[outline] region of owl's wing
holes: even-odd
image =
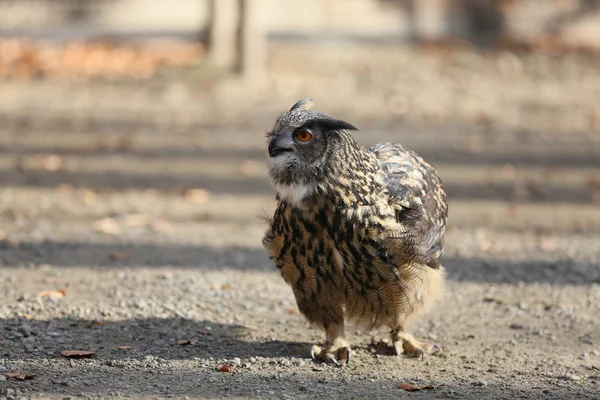
[[[426,264],[433,268],[439,268],[438,258],[442,255],[444,240],[444,234],[448,210],[446,196],[436,170],[413,151],[403,148],[400,144],[382,143],[369,148],[380,161],[385,175],[389,197],[388,202],[396,211],[396,227],[389,234],[386,246],[393,255],[403,260],[410,259]]]

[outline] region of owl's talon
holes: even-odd
[[[319,346],[313,345],[315,346],[312,346],[310,354],[313,361],[317,361],[322,351],[322,350]]]
[[[346,365],[348,366],[350,362],[351,354],[351,349],[348,347],[345,348],[346,356]]]
[[[431,354],[442,351],[441,347],[437,344],[429,344],[418,341],[409,333],[402,331],[392,331],[392,337],[394,350],[397,355],[406,354],[423,361],[426,354]]]
[[[402,344],[403,343],[397,342],[393,344],[395,354],[398,356],[402,355],[404,352],[404,350]]]
[[[350,360],[351,351],[350,347],[346,346],[335,349],[330,348],[324,349],[316,345],[312,346],[310,354],[313,361],[319,361],[330,364],[333,364],[341,368],[342,364],[340,361],[345,360],[345,364],[348,365]]]
[[[326,353],[326,358],[327,362],[333,363],[334,364],[339,367],[341,367],[341,365],[337,359],[335,358],[333,354],[328,353],[327,355]]]

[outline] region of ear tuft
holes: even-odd
[[[313,100],[309,98],[305,98],[300,100],[294,104],[290,110],[290,111],[301,110],[311,110],[314,105],[314,104]]]
[[[354,130],[358,131],[358,128],[347,122],[342,120],[332,119],[318,119],[314,120],[322,129],[326,131],[343,130]]]

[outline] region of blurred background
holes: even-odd
[[[566,250],[587,246],[585,241],[572,245],[555,234],[597,235],[600,229],[600,1],[588,0],[181,0],[172,3],[137,0],[0,0],[0,237],[21,245],[21,251],[6,251],[4,264],[47,262],[65,256],[73,264],[149,263],[192,265],[203,257],[221,257],[223,266],[233,263],[269,265],[259,250],[251,260],[213,249],[240,247],[259,248],[263,227],[256,218],[262,208],[272,212],[274,195],[266,172],[264,132],[271,129],[276,117],[300,98],[313,97],[319,109],[359,126],[358,141],[367,145],[382,141],[397,141],[416,150],[439,169],[451,200],[450,257],[464,251],[486,258],[520,246],[540,257],[539,249],[564,258]],[[112,260],[104,243],[202,245],[187,253],[163,251],[150,256],[134,253]],[[58,247],[70,249],[65,253],[52,251]]]
[[[600,329],[600,0],[0,0],[0,370],[39,374],[33,380],[17,381],[0,374],[0,395],[22,399],[27,391],[51,396],[113,396],[155,397],[159,394],[214,397],[256,394],[262,398],[399,398],[398,379],[436,385],[439,397],[490,398],[598,398]],[[450,214],[443,260],[448,272],[448,297],[415,325],[416,336],[442,345],[449,358],[430,357],[425,363],[379,355],[378,340],[349,331],[356,355],[350,370],[335,371],[308,362],[308,348],[324,338],[300,317],[291,292],[269,260],[260,242],[266,227],[257,216],[274,212],[275,194],[266,171],[266,135],[279,115],[304,97],[313,97],[317,109],[358,126],[355,136],[364,146],[391,140],[415,150],[438,169],[449,196]],[[96,358],[67,363],[60,351],[71,349],[97,350]],[[235,374],[217,372],[224,365],[234,365]]]

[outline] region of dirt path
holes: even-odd
[[[577,133],[548,139],[548,132],[499,124],[489,127],[461,121],[363,117],[354,122],[369,134],[359,134],[365,145],[385,140],[400,141],[422,153],[438,167],[450,194],[451,217],[444,260],[449,276],[445,299],[413,327],[417,336],[441,344],[445,353],[421,361],[392,356],[386,346],[376,345],[386,332],[350,332],[356,354],[351,365],[341,369],[314,363],[307,357],[311,344],[320,342],[323,336],[299,316],[291,292],[268,261],[260,243],[264,228],[257,217],[263,209],[270,213],[275,205],[263,161],[264,139],[253,133],[267,130],[281,106],[273,101],[253,115],[242,107],[234,119],[221,103],[211,108],[198,99],[196,115],[184,107],[175,115],[168,105],[174,94],[156,100],[165,107],[139,106],[138,115],[110,113],[120,108],[101,99],[146,102],[154,89],[85,87],[77,93],[83,105],[64,106],[50,101],[74,86],[43,83],[3,85],[4,93],[11,93],[21,107],[0,102],[0,243],[0,371],[20,371],[37,375],[31,380],[0,379],[0,398],[49,398],[368,398],[567,398],[596,399],[600,390],[600,220],[598,178],[600,155],[598,134]],[[96,352],[90,359],[67,359],[59,353],[70,348]],[[409,393],[398,388],[401,382],[437,387],[428,393]],[[41,291],[65,290],[65,298],[37,298]],[[233,365],[234,373],[219,372],[221,365]]]

